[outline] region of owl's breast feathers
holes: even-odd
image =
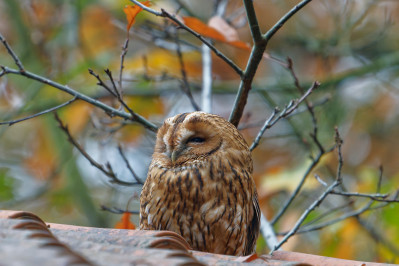
[[[255,186],[251,174],[252,168],[243,166],[246,164],[239,159],[235,160],[219,157],[219,160],[210,160],[187,167],[171,169],[162,168],[153,162],[150,167],[148,176],[141,195],[140,229],[157,230],[170,230],[178,233],[184,237],[194,249],[208,252],[233,255],[247,255],[253,253],[259,230],[259,209]]]
[[[235,255],[247,255],[253,253],[259,232],[259,209],[255,186],[252,176],[252,158],[248,147],[243,137],[233,125],[219,116],[200,112],[180,114],[167,119],[158,131],[152,162],[140,197],[140,229],[163,230],[170,230],[178,233],[183,236],[194,249],[208,252]]]

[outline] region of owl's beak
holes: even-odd
[[[184,149],[180,148],[176,148],[175,151],[174,149],[170,155],[171,160],[173,164],[175,163],[181,154]]]
[[[175,163],[176,159],[177,159],[180,152],[178,150],[174,150],[173,152],[172,150],[171,157],[170,156],[172,163]]]

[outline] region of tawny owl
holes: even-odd
[[[252,176],[253,165],[251,155],[247,145],[239,131],[230,123],[220,116],[199,112],[179,114],[166,120],[158,132],[152,162],[149,168],[148,176],[143,188],[140,199],[140,229],[149,230],[169,230],[180,234],[196,250],[229,255],[247,255],[254,252],[256,241],[259,233],[260,215],[256,189]]]

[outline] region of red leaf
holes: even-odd
[[[126,212],[122,215],[121,219],[115,226],[116,229],[136,229],[135,225],[130,221],[130,213]]]
[[[139,12],[143,10],[142,9],[140,6],[136,5],[128,5],[124,7],[124,12],[125,12],[128,23],[127,26],[127,30],[128,32],[134,23],[136,17]],[[146,1],[142,3],[142,4],[148,7],[149,6],[151,5],[150,1]]]

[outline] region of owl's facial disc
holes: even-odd
[[[196,164],[205,159],[219,149],[222,145],[223,141],[223,137],[219,130],[215,130],[214,124],[201,117],[204,115],[196,112],[189,114],[181,114],[167,120],[165,122],[158,132],[158,136],[154,154],[160,164],[165,167],[177,167],[188,166],[192,164]]]

